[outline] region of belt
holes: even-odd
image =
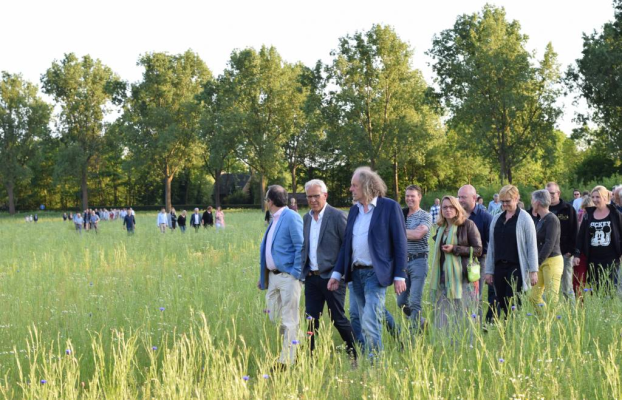
[[[277,269],[273,270],[268,270],[272,273],[276,275],[281,274],[281,273],[282,272]]]
[[[408,261],[411,261],[416,259],[423,258],[428,256],[428,253],[426,252],[422,253],[413,253],[415,254],[409,253],[408,256]]]
[[[353,269],[357,270],[372,269],[373,269],[373,266],[370,266],[358,264],[354,264],[353,267]]]
[[[319,270],[310,270],[308,274],[308,276],[319,276],[320,274]]]

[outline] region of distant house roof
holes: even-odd
[[[225,173],[221,175],[219,184],[220,188],[220,192],[221,196],[225,196],[229,194],[233,193],[237,191],[242,191],[250,179],[251,175],[250,174],[242,173],[233,174],[229,173]]]

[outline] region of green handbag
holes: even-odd
[[[469,262],[467,266],[467,277],[469,282],[479,281],[481,275],[480,271],[481,267],[477,258],[473,258],[473,247],[470,247],[470,255]]]

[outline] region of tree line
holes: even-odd
[[[488,5],[478,12],[458,16],[453,27],[436,34],[428,52],[436,81],[428,83],[413,65],[413,49],[389,26],[378,25],[339,38],[329,62],[310,66],[285,61],[274,47],[234,49],[223,72],[216,77],[196,52],[189,50],[179,55],[159,52],[141,54],[137,63],[143,71],[141,80],[130,84],[99,60],[71,53],[56,61],[41,75],[41,90],[51,102],[44,101],[35,83],[25,81],[19,73],[2,72],[0,91],[0,176],[9,213],[43,204],[49,207],[88,207],[94,205],[137,205],[209,203],[261,203],[268,182],[280,183],[296,194],[305,180],[319,177],[329,183],[334,201],[347,199],[350,173],[357,165],[371,165],[390,183],[390,193],[397,198],[404,186],[415,181],[426,190],[457,187],[463,184],[486,185],[517,182],[539,186],[550,180],[571,184],[620,173],[622,102],[622,0],[616,0],[614,21],[604,24],[602,31],[583,35],[583,56],[563,72],[552,44],[547,44],[540,59],[527,46],[527,38],[518,21],[508,21],[504,9]],[[562,114],[558,99],[569,92],[587,101],[589,113],[575,116],[579,127],[568,136],[554,127]],[[223,174],[246,173],[252,177],[245,190],[221,196]]]

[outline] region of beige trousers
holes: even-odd
[[[297,279],[286,273],[277,274],[269,273],[268,289],[266,295],[267,307],[269,311],[270,320],[275,323],[280,323],[280,332],[283,337],[283,343],[279,363],[292,365],[295,361],[296,350],[298,346],[299,314],[299,306],[302,287],[302,283]]]

